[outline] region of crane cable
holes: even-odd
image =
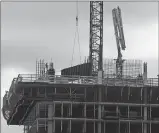
[[[77,12],[76,17],[76,29],[74,39],[73,51],[72,55],[71,66],[72,67],[73,60],[74,54],[74,50],[76,42],[76,33],[77,35],[77,39],[79,47],[79,50],[80,62],[81,65],[81,54],[80,47],[79,36],[78,23],[78,0],[76,2],[76,10],[77,8],[76,14]]]

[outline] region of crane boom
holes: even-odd
[[[117,46],[118,54],[118,56],[116,60],[116,73],[117,77],[121,78],[122,76],[122,72],[123,64],[124,60],[122,60],[122,55],[121,50],[125,50],[126,46],[125,45],[125,41],[123,31],[123,27],[121,15],[121,11],[119,7],[115,8],[112,10],[112,12],[113,20],[115,33]]]

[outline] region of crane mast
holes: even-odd
[[[117,46],[118,54],[118,56],[116,60],[116,76],[119,78],[121,78],[123,74],[122,68],[123,70],[123,64],[124,60],[122,59],[122,55],[121,50],[125,50],[126,46],[125,45],[125,41],[123,31],[123,27],[121,15],[121,11],[119,7],[115,8],[112,10],[112,12],[113,20],[115,33]]]
[[[103,71],[103,1],[90,1],[90,37],[89,54],[89,61],[91,64],[90,72],[92,76],[97,76],[98,70]]]

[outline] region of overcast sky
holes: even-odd
[[[75,23],[76,13],[76,3],[72,2],[67,2],[35,3],[29,2],[31,3],[16,3],[18,2],[10,3],[2,3],[2,13],[1,28],[2,37],[1,44],[2,53],[1,58],[2,60],[1,64],[2,72],[2,84],[1,84],[3,97],[5,90],[8,90],[12,80],[15,77],[20,73],[35,73],[35,64],[36,58],[42,58],[48,61],[53,60],[56,71],[59,72],[61,68],[69,67],[73,50],[73,42],[75,31],[76,21]],[[122,17],[123,21],[124,31],[126,46],[126,51],[123,52],[123,58],[130,59],[140,59],[148,63],[148,77],[156,77],[158,70],[158,7],[157,3],[144,2],[140,3],[141,2],[134,3],[128,2],[120,3],[122,2],[114,3],[104,3],[104,52],[104,58],[113,58],[113,59],[117,57],[117,51],[113,25],[112,16],[111,12],[114,7],[120,6],[122,13]],[[79,29],[81,52],[82,59],[89,54],[89,2],[79,2]],[[6,122],[2,118],[2,133],[9,133],[11,132],[22,133],[22,129],[12,126],[6,126]],[[77,42],[76,41],[75,50],[75,55],[73,63],[75,65],[80,63],[79,58],[79,54]]]

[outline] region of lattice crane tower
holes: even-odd
[[[91,69],[90,67],[91,75],[93,76],[97,76],[98,70],[103,71],[103,1],[90,1],[90,37],[89,54],[89,60],[91,64]]]

